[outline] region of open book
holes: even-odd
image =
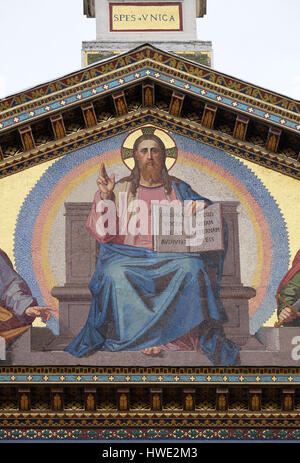
[[[224,250],[224,235],[221,205],[220,203],[215,203],[200,211],[197,211],[196,216],[187,215],[184,208],[175,208],[166,204],[152,204],[151,213],[152,222],[153,250],[160,252],[190,252],[188,253],[198,252],[217,251]]]

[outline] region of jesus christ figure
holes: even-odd
[[[168,350],[203,351],[215,365],[236,365],[239,361],[239,347],[224,335],[223,324],[228,320],[219,296],[220,285],[225,251],[215,251],[199,253],[179,252],[158,252],[153,250],[153,242],[151,230],[151,204],[152,200],[179,201],[190,201],[193,213],[196,202],[201,201],[205,208],[212,202],[198,194],[185,182],[169,175],[165,164],[166,150],[163,141],[154,134],[144,134],[137,138],[133,146],[134,167],[130,175],[116,183],[114,173],[109,177],[102,163],[97,181],[98,189],[86,225],[88,230],[101,244],[96,269],[89,286],[92,296],[92,301],[88,318],[82,330],[65,350],[78,357],[91,354],[98,350],[105,351],[140,351],[147,355],[156,355]],[[137,199],[148,205],[147,209],[149,228],[147,233],[124,233],[124,212],[130,211],[125,220],[129,221],[134,214],[130,204]],[[103,234],[99,233],[99,223],[103,225],[107,217],[101,204],[111,200],[115,206],[117,221],[114,231]],[[140,221],[136,221],[137,230],[144,230]]]

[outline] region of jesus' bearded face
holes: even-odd
[[[137,147],[135,154],[136,161],[142,177],[150,183],[158,183],[161,179],[161,175],[162,169],[164,165],[164,155],[161,148],[155,140],[149,139],[141,141]]]

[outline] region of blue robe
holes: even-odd
[[[95,271],[89,286],[92,296],[92,301],[87,321],[77,337],[64,349],[73,355],[79,357],[90,354],[98,350],[115,352],[140,350],[147,347],[163,345],[176,339],[198,326],[200,347],[214,364],[223,365],[234,365],[238,357],[239,348],[235,343],[225,337],[222,324],[227,321],[227,316],[219,297],[219,293],[225,252],[224,251],[204,253],[168,253],[152,251],[146,248],[110,243],[100,244],[100,251]],[[179,200],[204,200],[210,204],[211,202],[194,191],[183,181],[172,183]]]

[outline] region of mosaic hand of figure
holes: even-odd
[[[106,169],[104,163],[101,163],[99,173],[99,175],[97,179],[97,185],[99,189],[101,194],[101,198],[105,200],[110,198],[112,194],[113,190],[115,186],[115,174],[113,174],[109,177],[106,171]]]
[[[48,307],[32,306],[33,307],[28,307],[25,311],[26,315],[27,315],[34,318],[39,317],[41,317],[43,322],[48,322],[51,317],[51,315]]]
[[[297,318],[297,314],[290,309],[289,307],[284,307],[286,308],[283,308],[279,315],[279,321],[286,322],[284,323],[289,322]]]
[[[189,216],[194,215],[196,215],[196,213],[201,211],[205,209],[208,205],[205,201],[199,200],[191,200],[187,205],[186,211]]]

